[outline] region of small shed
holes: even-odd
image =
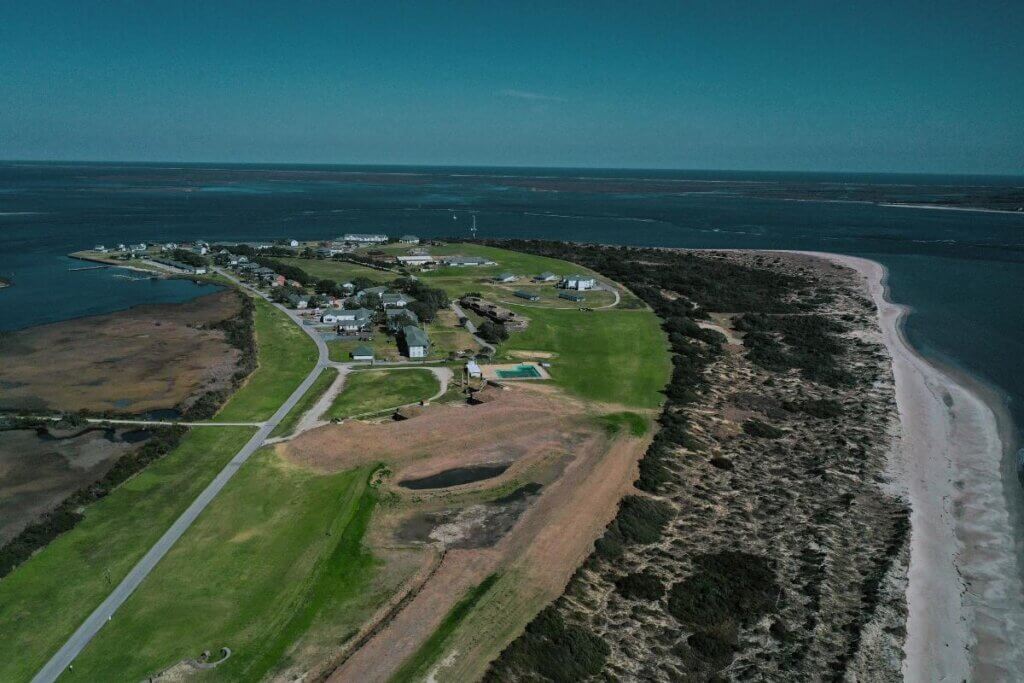
[[[516,275],[510,272],[505,272],[496,276],[494,279],[496,282],[507,283],[516,281],[518,279]]]
[[[523,290],[518,290],[514,292],[515,296],[529,301],[539,301],[541,297],[536,293]]]
[[[375,357],[374,351],[371,347],[364,345],[360,345],[351,352],[351,358],[355,361],[374,361]]]
[[[470,360],[466,366],[467,373],[470,378],[482,378],[482,370],[478,364],[474,361]]]

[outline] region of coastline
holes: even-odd
[[[997,414],[1004,407],[970,380],[933,365],[912,348],[904,335],[903,324],[910,309],[888,299],[887,271],[881,264],[863,258],[820,252],[802,252],[854,269],[863,279],[878,309],[878,319],[892,363],[901,430],[892,447],[890,467],[901,493],[911,502],[910,562],[906,597],[908,612],[903,668],[905,681],[964,680],[1007,680],[1024,667],[1019,644],[1024,633],[1024,605],[1011,522],[1012,513],[1003,492],[1002,471],[1009,433]]]

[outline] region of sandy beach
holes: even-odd
[[[862,275],[877,306],[885,343],[892,359],[901,431],[893,446],[890,466],[894,481],[911,504],[911,551],[907,595],[908,614],[903,673],[906,681],[1013,680],[1024,667],[1024,603],[1009,510],[1001,479],[1004,445],[994,410],[967,381],[960,382],[925,360],[908,345],[901,323],[910,310],[887,299],[885,267],[867,259],[831,254],[814,254],[853,268]]]

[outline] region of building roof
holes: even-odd
[[[403,293],[385,293],[381,295],[381,303],[396,303],[402,301],[409,303],[415,301],[415,299]]]
[[[505,280],[516,279],[517,275],[513,273],[509,272],[504,272],[499,274],[496,279],[501,280]]]
[[[481,374],[482,372],[480,367],[475,361],[471,360],[467,362],[466,368],[470,374]]]
[[[421,346],[425,347],[429,346],[429,339],[426,334],[421,328],[412,325],[408,325],[403,328],[403,333],[407,346]]]
[[[348,233],[343,236],[342,240],[372,241],[374,240],[379,241],[387,241],[387,235],[381,234],[353,233]]]
[[[529,300],[536,300],[540,298],[540,296],[534,292],[530,292],[523,290],[518,290],[513,293],[518,297]]]
[[[362,345],[355,348],[350,354],[354,357],[365,356],[374,357],[375,354],[373,349],[370,346]]]

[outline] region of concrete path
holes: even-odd
[[[255,451],[259,449],[273,430],[313,384],[328,362],[327,345],[315,330],[308,330],[295,314],[278,305],[292,319],[315,340],[319,353],[318,362],[303,381],[267,422],[263,423],[256,433],[150,549],[113,591],[92,613],[33,678],[33,683],[51,683],[67,670],[75,658],[146,578],[153,569]],[[226,273],[218,272],[251,291],[256,291]]]
[[[115,419],[107,418],[85,418],[85,421],[91,424],[109,424],[131,426],[171,426],[206,427],[247,426],[258,427],[263,426],[266,422],[212,422],[206,421],[200,422],[153,420],[122,418]],[[66,416],[25,416],[31,419],[38,419],[54,421],[64,420]]]
[[[329,424],[330,420],[326,420],[322,417],[330,407],[339,393],[343,391],[347,377],[352,371],[371,371],[375,368],[381,370],[406,370],[425,369],[433,373],[439,382],[439,392],[427,399],[428,403],[438,399],[446,393],[453,377],[453,371],[449,367],[411,366],[390,367],[370,366],[364,363],[338,363],[330,365],[338,368],[339,375],[332,384],[309,410],[301,418],[291,435],[266,440],[267,445],[289,440],[307,431]],[[366,415],[376,415],[418,403],[404,404],[361,415],[350,416],[356,418]]]

